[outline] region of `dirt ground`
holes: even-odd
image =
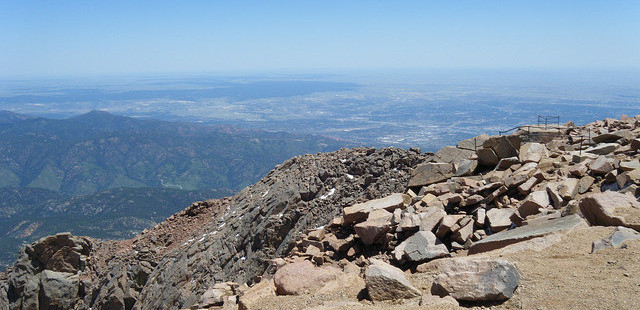
[[[512,298],[503,303],[479,305],[464,305],[460,307],[445,305],[438,307],[429,306],[419,307],[416,302],[405,304],[373,304],[369,301],[358,297],[363,287],[356,283],[345,283],[329,293],[297,296],[276,296],[265,298],[261,304],[261,309],[407,309],[591,309],[640,309],[640,240],[632,240],[625,242],[621,247],[602,250],[590,255],[592,241],[608,236],[613,231],[614,227],[589,227],[577,229],[563,235],[558,235],[542,239],[535,239],[499,250],[481,254],[475,256],[507,259],[517,266],[522,275],[520,284]],[[413,284],[428,293],[435,273],[411,273],[407,272],[408,277]]]

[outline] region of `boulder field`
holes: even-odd
[[[375,309],[466,308],[545,309],[584,308],[637,309],[640,305],[640,204],[638,200],[640,180],[640,117],[624,117],[578,126],[569,123],[554,129],[526,127],[506,136],[481,135],[429,154],[417,150],[358,148],[292,158],[278,166],[261,181],[228,198],[197,203],[128,241],[105,241],[63,234],[47,237],[24,248],[18,261],[0,276],[0,309]]]

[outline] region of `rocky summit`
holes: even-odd
[[[24,248],[17,262],[0,276],[0,309],[384,309],[393,307],[407,309],[503,308],[508,309],[565,309],[569,308],[638,309],[640,289],[640,202],[640,117],[621,117],[579,126],[568,123],[558,127],[524,126],[510,135],[496,136],[482,135],[432,153],[422,153],[419,149],[373,148],[342,149],[336,152],[295,157],[279,165],[257,183],[228,198],[198,202],[134,238],[122,241],[107,241],[62,234],[46,237]]]

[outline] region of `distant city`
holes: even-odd
[[[608,117],[640,114],[640,75],[630,72],[483,71],[463,70],[434,71],[416,72],[386,72],[298,75],[240,76],[225,77],[201,75],[169,76],[132,76],[2,81],[0,88],[0,110],[43,117],[63,118],[96,110],[105,110],[115,114],[133,117],[212,124],[228,124],[246,128],[306,134],[317,134],[343,139],[365,146],[421,147],[424,151],[433,151],[462,139],[484,133],[493,134],[512,127],[536,122],[537,115],[558,115],[561,123],[570,120],[581,124]]]

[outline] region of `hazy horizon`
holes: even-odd
[[[640,2],[552,1],[527,2],[465,1],[452,3],[431,1],[410,1],[394,3],[380,1],[318,2],[305,1],[260,3],[241,2],[199,2],[138,1],[82,2],[7,1],[0,4],[0,76],[4,78],[31,78],[35,77],[140,74],[289,74],[323,72],[433,69],[440,70],[479,69],[640,71]]]

